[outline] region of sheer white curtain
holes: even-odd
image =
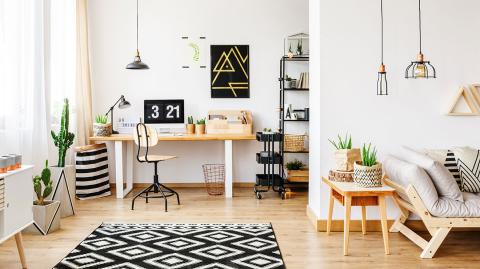
[[[14,153],[23,154],[25,163],[32,163],[40,167],[49,156],[53,162],[55,158],[49,133],[51,128],[57,129],[55,125],[58,121],[59,109],[62,98],[69,98],[74,110],[75,98],[75,0],[0,0],[0,50],[3,54],[0,58],[0,154]]]

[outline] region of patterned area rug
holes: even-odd
[[[58,264],[54,268],[60,269],[67,268],[92,268],[115,269],[182,268],[217,269],[247,268],[251,269],[264,268],[285,268],[272,226],[268,224],[102,224]]]

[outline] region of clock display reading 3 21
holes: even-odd
[[[144,100],[144,115],[145,123],[155,124],[162,123],[184,123],[184,100],[178,99],[174,100]]]

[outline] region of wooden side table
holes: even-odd
[[[337,182],[331,181],[326,178],[322,178],[323,182],[327,184],[330,188],[330,194],[327,224],[327,235],[330,234],[334,201],[336,200],[343,205],[345,214],[344,219],[344,247],[343,251],[344,255],[348,255],[349,231],[351,211],[351,206],[361,206],[362,214],[362,233],[366,235],[366,206],[379,206],[383,238],[384,242],[385,254],[390,255],[388,234],[387,219],[385,196],[393,196],[395,189],[385,185],[381,187],[373,188],[365,188],[357,186],[355,183],[349,182]]]

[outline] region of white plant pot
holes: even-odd
[[[35,223],[26,228],[26,232],[45,235],[60,229],[60,201],[45,200],[46,205],[33,205],[32,209],[33,213],[33,218]]]
[[[367,188],[378,187],[382,187],[382,176],[383,178],[382,164],[378,162],[372,166],[363,166],[361,162],[355,162],[354,167],[354,175],[353,180],[358,186]]]
[[[62,218],[74,215],[75,203],[75,187],[76,173],[74,165],[66,165],[65,167],[61,167],[55,166],[50,167],[51,173],[51,179],[53,182],[53,190],[50,196],[52,200],[57,200],[61,202],[61,216]],[[67,187],[64,182],[67,182],[69,192],[67,192]],[[58,183],[60,185],[57,187]],[[65,180],[63,177],[64,174]]]

